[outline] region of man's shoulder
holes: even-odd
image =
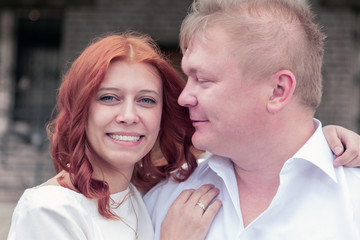
[[[358,189],[359,189],[359,194],[360,192],[360,168],[356,168],[356,167],[351,168],[343,167],[343,171],[346,178],[347,184],[350,187],[354,187]],[[360,196],[360,194],[358,195]]]
[[[359,225],[356,226],[360,226],[360,168],[353,168],[339,167],[343,169],[344,177],[345,182],[346,186],[342,186],[349,197],[352,203],[352,208],[354,220],[355,223]]]
[[[360,177],[360,167],[343,167],[344,169],[344,171],[348,172],[348,173],[353,175],[357,177]]]
[[[143,199],[150,215],[155,229],[160,229],[161,222],[162,222],[168,210],[171,205],[177,198],[183,190],[190,189],[196,189],[205,183],[210,183],[203,180],[206,173],[208,168],[207,161],[205,161],[199,164],[199,165],[191,175],[189,178],[184,181],[179,182],[172,178],[163,181],[159,183],[155,186],[148,192],[144,195]]]
[[[178,181],[177,183],[174,179],[170,178],[171,179],[163,180],[150,189],[144,196],[143,198],[146,202],[146,200],[151,198],[152,196],[156,196],[162,192],[162,189],[171,188],[171,186],[176,187],[177,184],[178,186]]]
[[[339,186],[348,194],[345,195],[349,195],[352,200],[354,203],[359,209],[359,215],[360,213],[360,168],[354,168],[341,167],[334,169],[337,173],[337,178]]]
[[[206,161],[201,162],[195,170],[190,176],[189,178],[184,181],[179,182],[172,177],[166,180],[162,181],[153,187],[150,191],[145,194],[144,199],[145,202],[148,202],[155,198],[157,199],[155,203],[160,204],[161,200],[168,199],[173,195],[176,195],[176,198],[184,189],[194,189],[200,187],[203,183],[202,179],[202,175],[208,171],[208,167],[207,160]]]
[[[178,181],[173,178],[175,177],[170,177],[169,179],[165,180],[162,181],[153,187],[145,196],[151,194],[155,192],[161,191],[165,189],[173,189],[179,187],[179,185],[183,186],[187,186],[191,188],[192,185],[194,184],[195,180],[199,178],[202,173],[208,169],[207,161],[203,161],[205,162],[200,163],[193,173],[189,176],[189,178],[183,181]]]

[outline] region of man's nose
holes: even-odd
[[[178,104],[185,107],[191,107],[197,105],[198,101],[197,102],[196,91],[196,87],[193,82],[189,77],[185,87],[178,98]]]

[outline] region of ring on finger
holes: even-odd
[[[198,206],[205,212],[206,209],[203,203],[199,202],[197,202],[196,205]]]

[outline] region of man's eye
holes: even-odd
[[[210,80],[202,78],[198,78],[197,80],[199,81],[197,82],[204,83],[210,82]]]

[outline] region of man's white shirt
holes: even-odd
[[[276,194],[268,208],[244,229],[236,179],[233,165],[230,159],[214,155],[202,162],[187,181],[178,183],[171,180],[161,182],[144,196],[145,203],[151,216],[155,231],[155,239],[160,239],[161,224],[170,206],[180,193],[186,189],[195,189],[206,183],[215,185],[220,191],[218,197],[222,202],[222,206],[212,223],[206,239],[224,239],[228,240],[237,239],[264,240],[360,240],[360,168],[333,167],[333,161],[334,157],[327,143],[322,131],[321,123],[315,119],[313,123],[317,126],[315,133],[293,157],[286,161],[280,173],[280,185]]]

